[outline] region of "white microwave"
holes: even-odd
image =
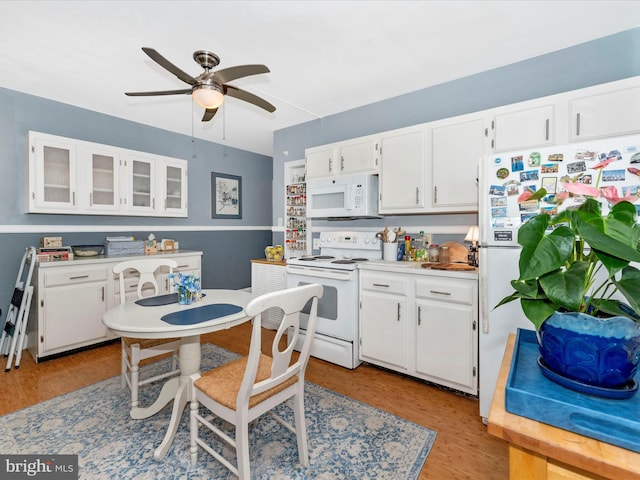
[[[338,176],[330,178],[312,179],[307,180],[307,217],[314,218],[347,219],[356,218],[379,218],[378,213],[378,176],[367,174],[347,176]]]

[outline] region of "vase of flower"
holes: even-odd
[[[182,305],[188,305],[201,299],[201,289],[200,280],[198,276],[191,274],[171,273],[168,278],[173,280],[173,285],[178,295],[178,303]]]

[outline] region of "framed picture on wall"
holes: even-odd
[[[212,218],[219,218],[242,219],[242,198],[241,177],[214,172],[211,172],[211,213]]]

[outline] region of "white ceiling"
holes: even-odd
[[[0,87],[21,91],[187,135],[271,156],[273,131],[601,37],[640,25],[640,1],[190,1],[4,1],[0,2]],[[203,70],[191,59],[194,50],[209,49],[221,57],[220,69],[242,64],[264,63],[272,72],[230,82],[272,102],[278,108],[273,114],[227,96],[225,106],[211,122],[201,123],[202,111],[187,95],[156,97],[126,97],[123,92],[189,88],[185,84],[150,60],[140,47],[152,47],[178,67],[195,77]]]

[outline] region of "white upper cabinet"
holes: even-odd
[[[156,209],[156,181],[155,162],[150,158],[145,157],[141,155],[127,155],[124,159],[126,178],[126,194],[124,198],[124,209],[129,212],[147,214],[153,214]]]
[[[357,173],[378,173],[379,153],[379,144],[377,136],[368,136],[341,142],[310,148],[305,150],[306,164],[306,178],[311,179],[339,175],[349,175]]]
[[[333,146],[320,146],[322,147],[317,147],[306,149],[305,153],[306,161],[306,178],[308,179],[324,177],[335,174],[336,169],[335,150]]]
[[[570,128],[570,140],[574,141],[635,133],[640,131],[640,85],[617,90],[571,99],[569,108],[571,121]]]
[[[98,146],[89,145],[85,146],[82,150],[81,158],[83,159],[82,165],[86,171],[86,175],[82,178],[88,178],[89,191],[84,194],[80,199],[80,208],[85,208],[97,212],[102,211],[116,213],[120,208],[120,154],[116,149],[112,150]]]
[[[425,155],[426,143],[425,128],[411,128],[388,132],[380,136],[381,153],[379,187],[379,214],[407,213],[423,213],[425,206],[426,185],[425,172]]]
[[[538,107],[503,113],[496,115],[494,121],[494,141],[493,150],[497,152],[550,145],[554,145],[554,130],[555,126],[553,105],[544,105]]]
[[[436,212],[477,211],[478,203],[478,193],[477,189],[478,169],[480,158],[485,152],[486,137],[483,118],[459,118],[441,122],[436,122],[431,126],[432,146],[430,164],[431,193],[428,211]]]
[[[77,193],[77,148],[73,141],[59,137],[41,134],[35,136],[30,133],[28,148],[28,191],[28,205],[29,211],[39,211],[45,213],[64,213],[73,212],[77,207],[76,199]]]
[[[365,173],[378,173],[379,147],[378,137],[366,137],[338,144],[338,153],[339,163],[337,173],[342,174]]]
[[[187,216],[187,170],[186,165],[183,161],[168,159],[163,159],[160,163],[160,168],[161,188],[160,195],[161,203],[158,207],[163,215],[168,216]]]
[[[28,212],[103,215],[138,215],[187,217],[187,161],[138,152],[120,148],[49,135],[37,132],[29,132],[28,186]]]

